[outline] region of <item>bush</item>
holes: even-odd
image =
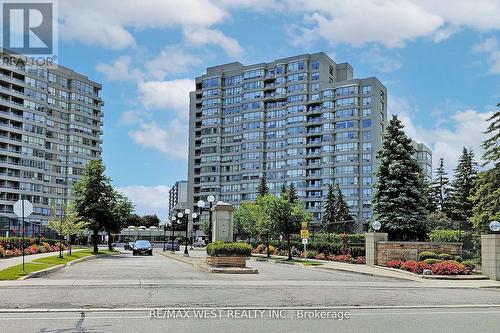
[[[318,253],[315,257],[315,259],[320,260],[326,260],[327,258],[327,256],[323,253]]]
[[[476,267],[476,263],[472,260],[466,260],[461,263],[462,264],[470,271],[471,271]]]
[[[318,254],[318,252],[313,250],[311,251],[307,251],[306,256],[306,258],[310,259],[314,259]]]
[[[439,259],[444,260],[452,260],[454,259],[450,254],[444,253],[442,253],[438,255]]]
[[[352,258],[351,255],[347,254],[346,255],[342,254],[341,255],[337,255],[334,257],[334,261],[345,262],[347,262],[351,261]]]
[[[360,257],[356,257],[354,261],[355,264],[366,264],[366,258],[363,256],[358,256]]]
[[[460,263],[463,261],[462,257],[458,255],[454,257],[454,260]]]
[[[424,269],[429,269],[430,267],[429,265],[422,261],[416,262],[418,261],[410,260],[403,263],[400,268],[404,270],[409,271],[413,273],[420,274],[422,273]]]
[[[432,269],[433,274],[440,275],[456,275],[469,274],[469,270],[468,269],[465,265],[458,263],[450,261],[442,261],[431,266],[431,271]]]
[[[424,260],[423,260],[426,264],[431,265],[435,264],[436,263],[440,262],[443,260],[433,258],[429,258]]]
[[[437,229],[439,230],[434,230],[429,233],[428,236],[430,241],[433,242],[460,242],[460,240],[464,235],[464,231],[457,230],[441,229]]]
[[[209,244],[206,251],[209,256],[247,256],[251,255],[252,248],[249,244],[243,243],[231,243],[219,242],[215,242]]]
[[[399,260],[391,260],[386,263],[387,268],[388,267],[393,268],[400,268],[403,263],[403,261]]]
[[[429,251],[423,251],[418,254],[418,257],[419,261],[422,261],[429,258],[436,259],[438,259],[439,258],[437,254],[433,252]]]

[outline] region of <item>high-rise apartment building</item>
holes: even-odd
[[[255,199],[259,178],[265,176],[271,193],[278,194],[282,185],[294,184],[302,200],[317,222],[321,220],[322,204],[329,184],[339,184],[353,215],[357,220],[360,229],[371,215],[371,200],[376,164],[375,156],[382,144],[382,134],[387,122],[387,94],[385,86],[376,78],[353,79],[353,68],[347,63],[337,64],[324,53],[306,54],[248,66],[237,62],[208,68],[206,74],[196,78],[196,88],[190,95],[190,118],[188,191],[190,206],[211,194],[220,200],[238,205],[242,201]]]
[[[11,54],[5,54],[0,52],[0,226],[1,233],[19,234],[17,217],[13,214],[13,203],[22,198],[31,201],[34,206],[34,212],[26,225],[26,233],[30,235],[38,233],[39,227],[47,222],[54,213],[60,215],[62,205],[71,200],[72,183],[81,178],[86,162],[101,157],[102,114],[101,109],[103,102],[99,96],[101,85],[65,67],[49,68],[28,65],[13,59]]]
[[[184,180],[178,181],[170,188],[169,193],[169,218],[176,215],[178,212],[183,211],[188,207],[188,194],[187,192],[188,182]]]

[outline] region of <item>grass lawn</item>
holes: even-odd
[[[304,265],[305,266],[318,266],[323,265],[323,263],[310,261],[305,261],[302,259],[294,259],[290,260],[286,259],[281,259],[281,258],[279,259],[275,259],[276,264],[277,263],[286,264],[292,264],[299,263]]]
[[[22,264],[16,265],[0,271],[0,280],[14,280],[19,278],[27,274],[45,269],[51,267],[58,265],[67,263],[75,260],[81,258],[93,255],[92,250],[88,249],[88,250],[73,252],[71,256],[66,254],[65,254],[63,258],[59,258],[59,255],[50,256],[36,259],[29,263],[25,263],[25,271],[22,270]],[[99,250],[99,254],[109,254],[117,252],[115,251],[103,250]]]

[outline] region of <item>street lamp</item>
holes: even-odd
[[[192,219],[194,225],[194,221],[198,218],[198,214],[194,212],[192,214]],[[193,247],[193,240],[191,235],[190,242],[190,248],[192,251]]]
[[[167,221],[164,221],[163,226],[163,250],[165,253],[166,249],[166,235]]]
[[[152,231],[158,229],[156,226],[151,226],[148,228],[150,232],[150,240],[152,244],[153,242],[152,235]]]
[[[170,244],[171,242],[171,253],[175,254],[174,243],[174,231],[176,218],[174,215],[171,219],[171,231],[172,229]],[[182,213],[180,213],[181,215],[182,218]]]
[[[500,222],[495,220],[496,221],[492,221],[489,225],[490,230],[494,232],[496,232],[500,231]]]
[[[208,239],[208,243],[211,243],[212,239],[212,213],[213,203],[215,202],[215,198],[213,195],[209,195],[207,198],[209,205],[208,212],[209,210],[209,226]],[[203,210],[204,210],[205,204],[206,203],[202,200],[200,200],[197,202],[197,206],[198,206],[200,210],[200,215]]]
[[[192,212],[188,209],[185,209],[184,214],[185,212],[186,226],[185,243],[185,244],[184,256],[189,256],[188,249],[188,238],[189,220],[189,214]]]
[[[382,225],[381,224],[379,221],[374,221],[372,224],[372,229],[376,231],[380,230]]]

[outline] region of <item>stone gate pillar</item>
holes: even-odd
[[[214,208],[215,217],[213,226],[212,227],[212,242],[218,241],[233,242],[233,214],[234,208],[231,204],[219,201]]]
[[[482,274],[493,280],[500,281],[500,234],[482,234],[481,237],[481,254]]]
[[[365,245],[366,265],[374,266],[378,264],[377,259],[377,242],[382,241],[388,241],[388,234],[386,233],[371,232],[365,234]]]

